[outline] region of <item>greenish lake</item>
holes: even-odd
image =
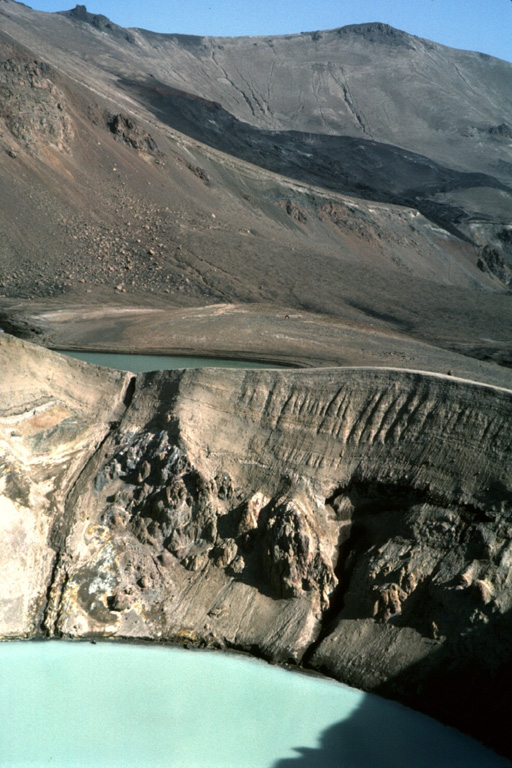
[[[126,354],[65,351],[59,350],[61,354],[65,354],[87,362],[136,373],[158,370],[171,370],[187,368],[217,367],[222,368],[242,368],[246,369],[257,368],[281,368],[285,366],[269,363],[264,363],[216,358],[206,358],[179,356]]]
[[[0,762],[1,768],[54,766],[60,768],[285,768],[503,768],[511,764],[464,735],[399,705],[358,691],[330,680],[287,670],[241,656],[214,651],[196,651],[135,644],[51,641],[47,642],[7,642],[0,644]]]

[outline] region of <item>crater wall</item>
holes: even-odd
[[[20,380],[19,353],[27,366],[38,366],[39,378],[11,405],[5,392],[2,426],[4,525],[10,528],[2,552],[2,636],[142,639],[248,651],[271,660],[311,666],[358,687],[398,698],[497,744],[500,738],[487,713],[505,709],[510,662],[512,446],[510,431],[512,392],[448,376],[393,369],[328,369],[303,371],[199,369],[145,374],[133,377],[79,364],[4,335],[1,341],[6,369],[14,382]],[[11,592],[15,583],[24,608],[14,610]]]

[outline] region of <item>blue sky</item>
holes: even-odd
[[[104,14],[117,24],[126,27],[139,27],[161,32],[221,36],[260,35],[274,35],[333,28],[349,24],[381,21],[410,33],[453,47],[481,51],[512,62],[512,0],[244,0],[181,0],[174,2],[167,0],[81,0],[90,12]],[[72,0],[28,0],[26,4],[37,10],[46,11],[68,10],[77,3]]]

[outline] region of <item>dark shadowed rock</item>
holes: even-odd
[[[88,24],[98,30],[107,32],[115,37],[121,38],[130,43],[134,42],[133,35],[127,30],[111,22],[109,18],[101,14],[93,14],[87,11],[86,5],[76,5],[74,9],[58,12],[59,14],[67,17],[75,22],[80,22]]]

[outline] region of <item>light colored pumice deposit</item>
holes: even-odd
[[[505,706],[505,691],[498,690],[510,657],[512,446],[512,391],[446,376],[387,369],[330,369],[299,371],[192,370],[131,375],[81,364],[4,334],[0,338],[2,368],[0,430],[3,547],[0,551],[0,630],[3,637],[131,638],[246,650],[276,661],[307,664],[362,688],[385,692],[493,740],[483,710],[489,712],[489,693],[497,706]]]

